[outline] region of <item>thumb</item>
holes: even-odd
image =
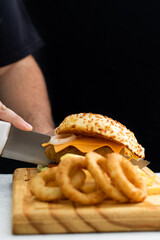
[[[22,120],[24,119],[15,113],[15,112],[8,108],[0,101],[0,119],[2,120],[10,123],[21,130],[27,131],[31,131],[32,130],[32,126],[24,120]]]

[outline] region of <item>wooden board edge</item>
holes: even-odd
[[[12,181],[12,199],[11,218],[11,223],[12,233],[15,234],[25,234],[26,230],[32,234],[37,234],[38,232],[34,227],[30,226],[29,225],[29,221],[24,215],[23,213],[23,209],[19,206],[23,206],[23,202],[24,200],[25,194],[21,195],[18,193],[21,192],[22,194],[20,187],[21,189],[21,185],[17,185],[17,181],[19,181],[20,179],[20,183],[24,185],[25,189],[27,189],[28,172],[33,171],[33,170],[36,171],[38,170],[35,168],[16,168],[13,174]],[[17,204],[17,197],[19,201],[19,204]],[[25,181],[21,181],[22,179]],[[28,230],[28,225],[29,227],[29,229]]]

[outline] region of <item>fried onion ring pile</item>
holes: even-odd
[[[120,203],[132,202],[136,203],[144,201],[147,196],[147,189],[146,182],[137,169],[130,161],[120,154],[114,153],[109,153],[104,157],[96,152],[90,152],[83,156],[72,154],[67,154],[62,157],[58,166],[45,170],[38,174],[31,180],[30,187],[32,193],[39,199],[43,201],[52,201],[66,199],[85,205],[97,204],[102,202],[107,199],[113,200]]]

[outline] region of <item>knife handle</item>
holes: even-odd
[[[11,124],[7,122],[1,121],[0,122],[0,155],[1,155],[7,141],[9,134],[11,126]]]

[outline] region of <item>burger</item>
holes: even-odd
[[[99,114],[87,113],[80,113],[78,114],[74,114],[67,116],[57,128],[54,136],[52,136],[49,142],[42,145],[45,147],[45,152],[46,156],[56,164],[57,164],[67,156],[67,154],[85,155],[87,153],[93,151],[98,153],[104,156],[109,153],[113,152],[121,154],[125,157],[135,165],[136,165],[137,169],[144,178],[146,182],[148,189],[149,194],[160,194],[160,178],[150,169],[146,167],[149,163],[148,161],[144,160],[145,156],[145,151],[141,144],[139,144],[133,132],[128,129],[122,124],[108,117]]]
[[[87,152],[94,151],[104,156],[108,153],[114,152],[119,153],[123,155],[128,158],[140,159],[144,159],[145,156],[144,149],[138,142],[133,132],[132,132],[120,123],[108,117],[99,114],[87,113],[81,113],[77,114],[68,115],[57,128],[56,131],[56,135],[52,136],[49,142],[42,145],[46,147],[45,153],[48,158],[54,162],[58,163],[63,155],[69,153],[81,155],[85,155]]]

